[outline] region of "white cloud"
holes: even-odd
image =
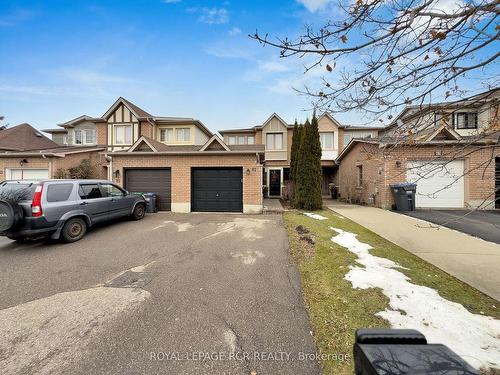
[[[241,33],[241,29],[238,28],[238,27],[234,27],[228,31],[228,34],[231,36],[235,36]]]
[[[194,8],[193,10],[201,14],[200,15],[197,20],[198,22],[207,24],[211,25],[218,24],[224,24],[229,22],[229,12],[224,8],[210,8],[204,7],[202,8]]]
[[[326,7],[329,3],[333,2],[333,0],[296,0],[297,2],[301,4],[305,7],[311,12],[315,12]]]

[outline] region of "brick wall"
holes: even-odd
[[[337,182],[341,199],[356,203],[370,203],[370,196],[374,199],[373,204],[377,206],[382,206],[382,200],[381,189],[383,185],[384,176],[383,169],[383,161],[378,145],[358,143],[341,161],[338,171],[338,178]],[[358,166],[362,166],[363,172],[362,184],[358,187]]]
[[[339,173],[340,194],[343,199],[349,199],[363,203],[368,203],[368,196],[375,194],[375,205],[382,208],[391,208],[393,201],[392,193],[389,185],[406,181],[407,163],[413,161],[464,160],[464,201],[466,207],[476,207],[494,199],[495,183],[495,168],[494,157],[500,155],[500,148],[482,148],[478,146],[446,145],[413,145],[395,147],[389,146],[383,150],[376,144],[357,143],[340,162]],[[357,179],[356,172],[356,165],[363,165],[364,181],[362,189],[356,186]]]
[[[66,171],[70,168],[74,167],[80,164],[81,160],[88,159],[94,167],[95,173],[95,178],[102,179],[107,179],[107,171],[105,167],[106,165],[103,155],[96,151],[92,152],[78,153],[72,154],[68,154],[63,158],[53,158],[52,167],[52,177],[54,177],[58,169],[62,169]]]
[[[120,177],[116,178],[114,173],[113,174],[114,182],[123,186],[124,169],[138,167],[149,168],[167,167],[171,168],[172,186],[172,204],[178,203],[187,204],[191,202],[191,167],[243,167],[243,204],[262,206],[262,165],[258,164],[256,156],[251,154],[247,155],[239,155],[232,154],[228,155],[206,155],[202,156],[194,155],[137,155],[129,156],[113,155],[113,172],[117,170],[120,171]]]
[[[108,143],[107,140],[107,122],[97,122],[96,125],[96,132],[97,144],[100,145],[105,145]]]
[[[153,135],[154,131],[153,126],[147,121],[141,121],[140,124],[140,134],[141,136],[145,136],[150,138],[155,139],[154,134]]]

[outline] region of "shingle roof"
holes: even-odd
[[[122,97],[121,99],[140,117],[154,117],[149,113],[140,108],[136,105],[126,99]]]
[[[4,150],[21,151],[45,149],[59,147],[56,143],[46,137],[39,131],[26,123],[24,123],[19,125],[0,131],[0,149]]]

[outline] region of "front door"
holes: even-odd
[[[281,170],[270,170],[269,173],[270,184],[269,189],[269,195],[272,196],[281,196]]]

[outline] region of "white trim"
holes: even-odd
[[[119,104],[123,104],[138,120],[141,117],[130,107],[122,97],[119,97],[115,102],[105,113],[102,117],[103,118],[107,120],[108,120],[109,116],[114,112],[119,105]]]
[[[231,151],[230,149],[221,138],[216,135],[213,135],[200,149],[199,151],[204,151],[215,141],[216,141],[227,151]]]
[[[284,175],[283,171],[284,167],[266,167],[266,177],[267,193],[269,197],[282,197],[283,185],[284,180],[283,179],[283,175]],[[278,195],[271,195],[270,192],[270,171],[272,170],[279,170],[280,172],[280,194]]]
[[[129,152],[133,152],[143,141],[151,148],[153,152],[158,152],[158,150],[143,136],[142,136],[126,151]]]

